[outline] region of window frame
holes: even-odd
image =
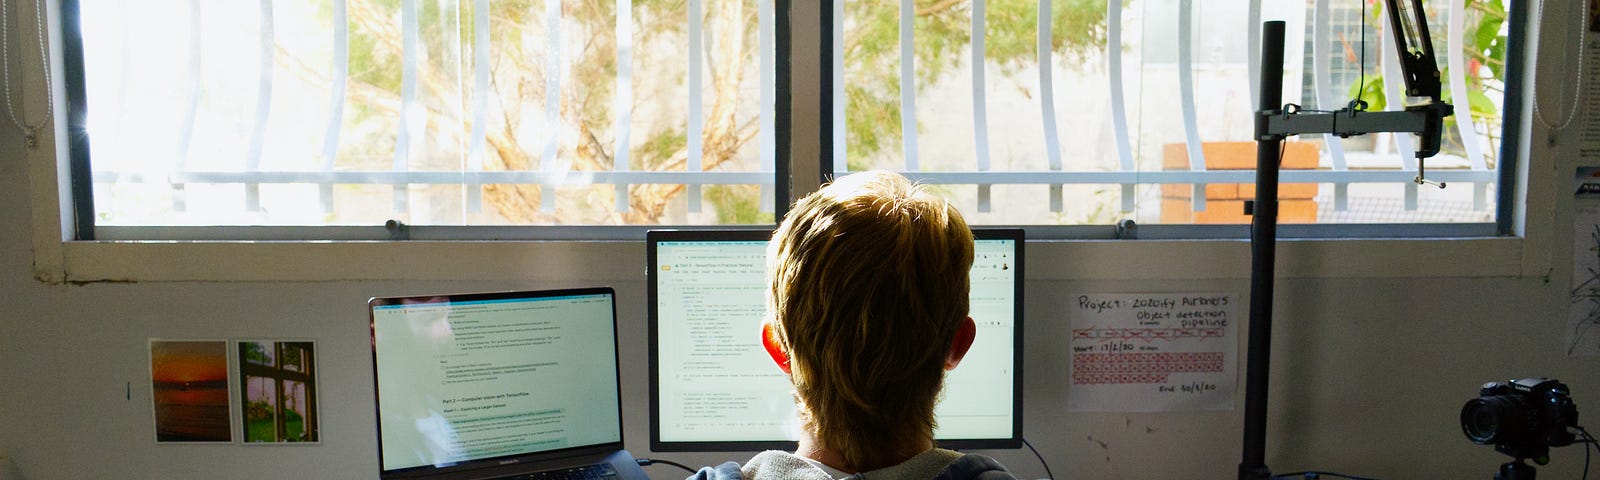
[[[326,226],[255,226],[233,225],[173,226],[102,226],[95,223],[94,181],[87,126],[87,101],[83,38],[81,29],[80,0],[60,0],[56,26],[61,32],[65,84],[70,110],[68,117],[69,145],[73,240],[152,241],[296,241],[345,241],[426,239],[447,240],[608,240],[643,239],[643,231],[653,228],[687,227],[689,225],[517,225],[495,226],[469,225],[405,225],[391,219],[385,225],[367,226],[330,225]],[[792,46],[789,0],[773,0],[774,57],[773,156],[773,218],[783,218],[789,205],[791,185],[784,180],[791,177],[789,132],[793,125],[790,63],[785,61]],[[656,172],[610,171],[603,174],[626,177],[694,175],[701,172]],[[427,176],[443,172],[385,172],[399,175],[420,174]],[[688,184],[694,187],[719,184],[720,181]],[[545,172],[509,172],[541,177]],[[594,183],[627,185],[641,182]],[[396,187],[421,183],[395,183]],[[716,176],[720,172],[702,172]]]
[[[1513,236],[1518,197],[1517,171],[1520,167],[1522,107],[1528,12],[1526,2],[1511,2],[1507,22],[1508,28],[1500,150],[1497,155],[1495,220],[1491,222],[1451,223],[1279,224],[1278,238],[1317,239],[1388,238],[1443,238]],[[1250,225],[1152,224],[1129,229],[1116,225],[1028,225],[1029,237],[1059,240],[1086,239],[1233,239],[1249,237]],[[844,136],[836,131],[836,119],[844,116],[834,103],[835,79],[843,77],[835,71],[842,67],[842,45],[834,45],[841,33],[832,31],[817,38],[818,51],[830,53],[830,61],[819,62],[822,100],[819,131],[831,136],[822,144],[820,180],[826,183],[844,170],[835,167],[842,145],[834,145]],[[991,172],[900,172],[904,175],[928,183],[958,185],[998,185],[1004,183],[989,184],[961,183],[958,179]],[[835,16],[842,14],[844,0],[829,0],[816,3],[822,25],[838,26]],[[1249,8],[1253,20],[1259,20],[1261,0],[1251,0]],[[1039,172],[993,172],[1008,176],[1026,175]],[[1247,65],[1253,77],[1259,65]],[[1255,176],[1253,169],[1234,173]],[[1253,60],[1259,55],[1252,51],[1247,54]],[[1013,185],[1038,185],[1043,183],[1033,182]],[[1260,41],[1253,37],[1249,44],[1256,45]],[[1139,183],[1134,185],[1159,185],[1155,183]],[[1285,176],[1297,175],[1290,170]]]
[[[607,240],[575,234],[563,239],[500,241],[425,240],[420,226],[411,241],[238,240],[144,241],[77,239],[70,142],[74,141],[65,115],[55,115],[52,127],[41,133],[40,148],[12,150],[26,161],[32,210],[33,274],[38,281],[54,284],[209,281],[457,281],[568,284],[575,282],[612,283],[638,277],[643,258],[642,230]],[[1540,277],[1553,268],[1552,249],[1562,180],[1552,172],[1530,172],[1525,161],[1501,170],[1499,233],[1495,237],[1351,238],[1298,238],[1293,229],[1282,230],[1279,278]],[[1111,226],[1062,227],[1099,233],[1072,240],[1038,226],[1028,228],[1035,264],[1028,280],[1169,281],[1186,279],[1227,282],[1248,279],[1248,241],[1239,237],[1155,241],[1157,229],[1145,225],[1139,241],[1100,241],[1116,237]],[[794,82],[792,91],[780,89],[779,107],[793,110],[777,117],[781,159],[776,168],[819,175],[789,175],[777,185],[790,188],[796,198],[819,188],[830,171],[821,163],[830,157],[822,130],[789,121],[793,118],[820,118],[830,109],[825,82]],[[826,66],[818,50],[799,49],[778,63],[780,83],[818,77]],[[787,9],[792,0],[778,0],[779,29],[793,27],[799,40],[818,33],[827,16],[823,9]],[[37,68],[45,59],[26,51],[20,53],[22,91],[66,90],[61,79],[48,86]],[[1526,143],[1528,131],[1507,128],[1503,144],[1525,159],[1532,149],[1553,150]],[[46,22],[53,57],[71,47],[60,22]],[[70,101],[59,94],[51,101],[38,94],[23,97],[26,108],[65,107]],[[1506,98],[1507,110],[1525,120],[1522,105],[1531,105],[1532,88]],[[1507,80],[1524,84],[1531,73],[1519,60]],[[44,63],[58,80],[71,63],[63,58]],[[1511,45],[1520,59],[1532,48],[1524,40]],[[1526,7],[1514,1],[1512,14],[1527,18]],[[779,38],[779,53],[789,51],[789,42]],[[791,97],[818,99],[812,102],[790,102]],[[1532,130],[1527,121],[1505,122]],[[573,226],[549,229],[579,232]],[[28,18],[32,10],[19,12],[18,18]],[[622,231],[631,227],[599,227]]]

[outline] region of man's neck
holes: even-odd
[[[847,464],[842,457],[835,452],[819,442],[808,432],[804,432],[799,440],[796,455],[811,459],[843,472],[852,474],[884,468],[902,463],[922,453],[935,448],[931,441],[918,445],[897,449],[900,453],[891,463],[884,465],[872,465],[860,466]]]

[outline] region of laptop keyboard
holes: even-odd
[[[611,479],[620,478],[612,466],[608,464],[593,465],[569,468],[503,477],[496,480],[578,480]]]

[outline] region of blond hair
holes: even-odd
[[[935,407],[942,385],[946,356],[958,326],[967,316],[974,241],[966,222],[952,205],[899,175],[887,172],[864,172],[844,177],[797,202],[774,234],[768,253],[771,280],[768,298],[776,340],[790,356],[791,374],[803,426],[819,443],[839,455],[845,464],[864,470],[889,466],[918,451],[892,451],[931,442]]]

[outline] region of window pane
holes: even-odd
[[[381,225],[391,218],[415,225],[686,224],[772,223],[774,169],[770,106],[772,17],[758,14],[757,0],[634,1],[486,0],[159,0],[85,0],[81,7],[96,212],[98,225]]]
[[[275,380],[271,378],[252,376],[247,376],[245,383],[247,391],[244,416],[245,442],[273,442],[278,441],[276,426],[278,400]]]
[[[1127,218],[1146,224],[1249,223],[1242,202],[1253,199],[1255,85],[1251,77],[1260,67],[1252,52],[1249,0],[1131,0],[1109,10],[1106,1],[996,0],[957,2],[846,0],[841,11],[843,72],[845,161],[836,169],[893,169],[936,185],[977,224],[1107,225]],[[1493,223],[1507,9],[1501,1],[1470,1],[1455,31],[1444,3],[1429,3],[1429,21],[1446,102],[1454,103],[1456,115],[1445,120],[1442,153],[1425,161],[1429,179],[1448,179],[1446,189],[1411,182],[1419,170],[1414,135],[1378,133],[1348,138],[1309,134],[1291,137],[1284,149],[1283,223]],[[1287,22],[1284,102],[1325,109],[1343,108],[1358,92],[1370,111],[1401,110],[1406,103],[1381,2],[1261,2],[1260,19]],[[903,76],[906,61],[914,62],[914,79]]]
[[[286,371],[302,373],[307,373],[306,359],[305,354],[309,347],[309,344],[287,342],[281,344],[281,349],[283,353],[282,363],[280,368]]]
[[[248,363],[270,367],[276,367],[275,356],[274,343],[266,342],[257,342],[241,341],[240,343],[244,358]]]
[[[310,441],[314,437],[309,433],[307,421],[309,417],[308,408],[308,399],[304,382],[284,380],[283,385],[284,397],[282,405],[285,419],[285,441]]]

